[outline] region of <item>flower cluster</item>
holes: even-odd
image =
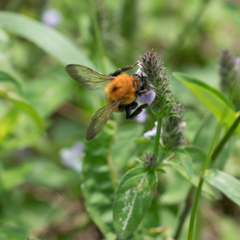
[[[161,139],[163,146],[166,151],[171,150],[173,150],[184,144],[184,141],[183,132],[185,128],[186,124],[183,120],[182,114],[183,110],[183,109],[179,102],[177,102],[174,107],[174,111],[177,112],[178,116],[170,116],[163,119],[162,126]]]
[[[170,84],[169,79],[167,76],[167,72],[163,66],[163,62],[156,55],[152,50],[150,53],[148,52],[143,56],[141,61],[139,65],[139,69],[136,74],[142,73],[143,76],[146,77],[147,81],[154,89],[154,95],[151,93],[149,97],[151,104],[149,107],[156,115],[162,118],[173,115],[177,115],[174,109],[174,101],[172,92],[170,88]]]
[[[239,69],[240,57],[234,58],[233,54],[228,50],[223,50],[221,53],[220,57],[219,66],[219,71],[221,83],[221,88],[223,92],[227,94],[235,106],[237,110],[240,110],[240,96],[239,94],[240,88]]]

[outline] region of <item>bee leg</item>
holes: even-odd
[[[135,102],[133,102],[127,106],[131,107],[129,108],[131,109],[135,109],[138,105],[138,103],[134,101]]]
[[[138,105],[137,102],[132,102],[131,104],[125,105],[126,115],[126,119],[129,119],[130,115],[130,111],[131,109],[135,109]]]
[[[111,76],[116,76],[122,73],[123,72],[124,72],[131,69],[135,67],[139,62],[136,63],[136,64],[125,67],[117,70],[113,73],[109,74]]]
[[[129,116],[130,112],[129,112],[128,114],[127,109],[126,107],[127,119],[135,118],[133,117],[135,117],[141,113],[143,109],[147,108],[148,107],[148,103],[147,105],[146,103],[141,105],[137,108],[136,108],[134,112],[130,115]],[[128,110],[130,111],[130,109]]]

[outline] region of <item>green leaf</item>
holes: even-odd
[[[208,169],[205,174],[204,178],[207,183],[216,188],[224,194],[230,199],[234,202],[240,206],[240,181],[233,177],[223,172],[216,169]]]
[[[85,204],[88,211],[91,217],[104,235],[114,231],[112,220],[112,208],[114,197],[114,191],[111,176],[110,168],[107,161],[110,161],[110,151],[113,140],[116,133],[116,127],[113,121],[108,121],[102,131],[93,140],[89,141],[85,144],[85,153],[86,155],[83,162],[83,183],[82,188],[85,200]]]
[[[198,147],[194,146],[188,146],[184,148],[187,151],[191,158],[192,159],[193,169],[194,174],[197,175],[201,174],[202,172],[203,165],[206,158],[206,154]]]
[[[195,187],[198,187],[198,185],[200,178],[196,175],[194,174],[192,178],[190,180],[184,168],[180,165],[176,163],[167,161],[163,163],[162,167],[165,169],[166,166],[168,166],[174,169],[185,179]],[[209,185],[205,184],[204,183],[202,190],[203,188],[203,192],[207,193],[209,195],[214,199],[218,199],[219,197],[218,193],[212,189]]]
[[[232,20],[231,21],[235,23],[236,27],[236,31],[237,29],[239,32],[240,21],[239,12],[239,8],[238,4],[230,3],[232,2],[226,2],[222,3],[224,4],[224,11],[225,9],[228,15],[225,17],[229,17],[227,18]]]
[[[31,103],[38,112],[42,118],[46,118],[50,116],[52,114],[65,102],[72,98],[72,90],[71,86],[70,81],[66,81],[59,76],[54,76],[50,75],[49,77],[42,79],[36,79],[33,81],[29,82],[27,86],[26,87],[26,97]]]
[[[26,229],[17,226],[13,226],[9,225],[10,226],[1,226],[0,229],[0,239],[17,240],[24,239],[28,239],[29,233]]]
[[[185,149],[180,149],[175,152],[178,158],[182,164],[186,171],[188,175],[189,179],[191,179],[193,175],[193,170],[192,161],[191,157]]]
[[[27,180],[29,182],[39,186],[43,186],[48,188],[58,190],[56,189],[61,189],[67,186],[74,177],[74,173],[72,171],[64,169],[54,163],[49,159],[39,158],[33,158],[31,162],[31,171],[29,172]]]
[[[10,190],[26,181],[28,175],[31,168],[31,164],[26,163],[18,166],[17,167],[5,170],[3,168],[1,171],[1,180],[0,178],[1,183],[0,187],[1,191],[5,190]]]
[[[19,112],[17,107],[13,107],[13,108],[9,110],[9,111],[2,120],[1,118],[0,121],[0,145],[3,142],[7,135],[9,135],[12,129],[17,121],[18,114]]]
[[[212,136],[213,136],[217,126],[217,122],[215,117],[211,114],[210,114],[205,118],[204,118],[196,134],[192,143],[192,144],[197,146],[199,147],[206,153],[208,152],[211,142]],[[220,153],[214,162],[214,168],[217,168],[221,170],[223,169],[227,161],[230,154],[231,147],[232,143],[231,138],[224,146]]]
[[[134,142],[136,138],[142,136],[143,132],[143,128],[144,127],[139,124],[129,124],[124,126],[120,126],[118,131],[117,134],[118,141],[116,141],[113,145],[113,155],[112,153],[114,164],[117,169],[121,169],[126,166],[126,165],[130,158],[134,155],[139,155],[138,153],[144,149],[140,146],[145,143],[140,142],[136,143]],[[124,149],[124,151],[121,151],[121,154],[119,154],[119,149]],[[130,144],[126,144],[127,141]]]
[[[219,170],[223,170],[228,160],[231,153],[232,146],[233,140],[234,139],[230,139],[224,146],[222,150],[221,149],[221,153],[219,154],[214,162],[213,167],[219,169]]]
[[[223,121],[227,126],[228,129],[236,119],[236,115],[231,105],[223,94],[215,89],[204,83],[186,74],[180,73],[173,73],[173,76],[180,81],[194,93],[198,98],[214,115],[217,119],[219,121]],[[223,116],[223,112],[224,110],[224,114]]]
[[[32,42],[49,54],[56,58],[65,65],[66,64],[74,63],[87,65],[88,67],[92,67],[91,63],[83,53],[76,47],[75,47],[73,43],[63,35],[54,29],[47,26],[37,21],[23,15],[15,13],[3,11],[0,11],[0,27],[4,29],[8,30]]]
[[[115,198],[113,209],[113,216],[114,226],[118,235],[122,239],[124,239],[134,232],[144,216],[147,211],[154,196],[156,192],[157,184],[157,177],[155,172],[146,169],[141,167],[142,168],[136,168],[129,171],[122,178],[116,193]]]
[[[38,114],[35,110],[26,100],[12,92],[7,92],[3,90],[2,91],[0,87],[0,96],[1,96],[9,100],[13,103],[18,107],[26,112],[37,124],[42,130],[44,130],[44,126],[42,120]]]
[[[0,71],[0,83],[7,82],[11,83],[16,87],[17,87],[18,90],[22,90],[21,87],[21,86],[18,81],[8,74],[6,72]]]
[[[206,153],[208,152],[211,142],[212,136],[213,136],[216,129],[217,124],[217,120],[216,119],[212,114],[208,114],[203,120],[199,128],[198,128],[193,140],[192,145],[198,146],[199,147]]]

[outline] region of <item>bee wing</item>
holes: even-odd
[[[120,100],[115,102],[111,105],[109,106],[105,106],[99,109],[93,116],[90,124],[87,130],[87,132],[86,139],[89,140],[93,139],[102,129],[105,125],[108,120],[116,108],[121,104],[124,99],[120,99]]]
[[[93,70],[85,66],[74,64],[70,64],[66,66],[65,69],[70,76],[71,77],[79,83],[80,83],[82,87],[88,90],[93,90],[91,91],[102,89],[111,81],[116,78],[108,75],[103,74]]]

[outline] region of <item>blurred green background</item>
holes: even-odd
[[[88,0],[84,1],[68,0],[0,0],[0,70],[12,76],[13,81],[6,81],[0,76],[0,89],[15,94],[10,100],[0,96],[0,223],[0,239],[27,239],[25,237],[51,240],[60,239],[103,239],[99,230],[89,216],[85,208],[81,188],[81,159],[85,156],[82,151],[85,141],[86,129],[94,112],[105,104],[103,92],[89,92],[82,88],[68,76],[64,69],[65,65],[72,63],[85,65],[106,74],[112,72],[118,68],[136,63],[145,52],[153,49],[163,61],[168,73],[178,71],[187,73],[218,89],[219,88],[218,60],[220,51],[227,48],[236,56],[240,55],[240,3],[236,0],[183,0],[179,1],[171,0],[166,1],[148,0]],[[203,197],[198,217],[195,240],[236,240],[240,234],[240,213],[239,208],[224,196],[216,201]],[[112,119],[118,123],[117,137],[112,149],[112,157],[119,179],[125,171],[136,165],[133,157],[142,153],[143,143],[135,143],[134,139],[142,137],[143,133],[153,128],[156,118],[148,111],[148,118],[143,124],[135,120],[125,121],[125,114],[113,114]],[[147,214],[143,223],[146,228],[161,226],[168,226],[169,235],[173,234],[177,218],[189,186],[177,173],[170,171],[159,180],[163,195],[152,204],[160,211],[158,221],[151,225]],[[192,142],[199,126],[204,122],[209,110],[188,90],[182,84],[172,77],[171,82],[175,98],[185,106],[184,120],[187,124],[185,135],[188,144]],[[231,153],[227,152],[228,162],[224,170],[235,177],[240,178],[240,142],[237,135]],[[35,123],[39,120],[34,111],[43,119],[46,133]],[[186,239],[188,226],[187,222],[181,239]],[[78,159],[73,163],[67,160]],[[203,139],[211,133],[206,132]],[[11,13],[20,14],[26,18]]]

